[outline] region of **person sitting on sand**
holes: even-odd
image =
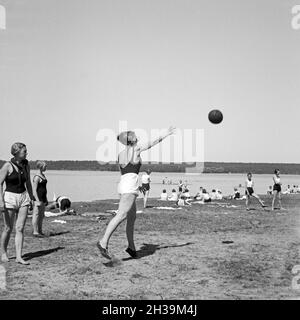
[[[203,199],[204,203],[207,203],[212,201],[211,197],[210,196],[207,192],[206,189],[203,189]]]
[[[53,202],[48,205],[46,209],[49,210],[59,209],[59,210],[62,215],[64,214],[68,214],[75,213],[75,209],[71,209],[71,202],[69,198],[65,196],[59,196]]]
[[[190,199],[191,197],[189,191],[189,189],[185,189],[185,192],[184,190],[183,194],[186,199]]]
[[[238,199],[240,199],[241,196],[239,190],[238,192],[238,188],[234,188],[234,193],[232,198],[235,200]]]
[[[197,193],[194,197],[195,200],[200,200],[202,198],[203,192],[203,187],[201,187],[199,188],[199,192],[197,192]]]
[[[291,194],[291,190],[290,185],[288,185],[286,190],[283,192],[281,193],[284,194]]]
[[[168,195],[165,188],[164,190],[163,188],[162,194],[161,192],[160,200],[165,201],[169,200],[168,199]]]
[[[201,197],[197,197],[197,198],[200,202],[207,203],[212,201],[211,197],[210,196],[207,192],[206,189],[203,189],[202,195]]]
[[[217,200],[222,200],[223,199],[223,195],[221,191],[219,190],[217,190],[217,192],[216,196]]]
[[[215,189],[212,189],[212,192],[210,194],[211,200],[216,200],[217,198],[217,194]]]
[[[176,204],[179,206],[183,206],[187,205],[190,206],[191,204],[188,199],[186,199],[184,195],[181,195]]]
[[[173,189],[172,192],[171,196],[167,199],[170,201],[178,201],[178,195],[175,189]]]
[[[273,194],[272,187],[273,186],[269,186],[269,188],[267,192],[267,195],[272,195]]]

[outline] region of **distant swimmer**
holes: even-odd
[[[162,135],[153,141],[150,141],[145,144],[139,144],[135,132],[131,131],[121,132],[116,139],[121,143],[126,146],[125,150],[121,151],[118,156],[118,160],[121,176],[118,186],[118,192],[120,196],[119,206],[116,214],[110,221],[102,238],[98,239],[97,246],[102,256],[111,260],[112,258],[108,250],[109,241],[112,235],[119,225],[127,218],[126,231],[128,246],[126,251],[131,257],[135,258],[137,255],[134,240],[134,226],[136,218],[136,199],[139,193],[138,175],[142,164],[141,153],[153,147],[175,132],[175,127],[170,127],[165,134]]]
[[[278,209],[283,209],[282,206],[281,199],[282,187],[281,187],[282,185],[280,177],[280,171],[279,169],[275,169],[274,171],[273,180],[274,183],[273,188],[273,194],[272,207],[272,211],[275,209],[275,207],[274,209],[276,199],[278,199],[278,201],[280,208]]]
[[[246,205],[247,212],[248,211],[250,210],[248,204],[249,206],[249,201],[251,196],[252,196],[257,199],[263,208],[267,207],[266,206],[262,200],[260,198],[254,191],[254,182],[252,178],[252,173],[248,173],[247,176],[247,178],[245,184]]]

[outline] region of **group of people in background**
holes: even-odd
[[[248,172],[244,186],[245,192],[243,196],[237,187],[234,188],[234,193],[228,196],[224,196],[221,191],[217,189],[213,189],[210,193],[204,188],[200,187],[196,195],[192,197],[189,192],[187,181],[184,183],[180,179],[178,186],[178,192],[176,189],[172,189],[172,193],[169,195],[166,189],[163,189],[160,196],[160,200],[165,201],[175,201],[177,205],[181,206],[186,205],[191,205],[191,201],[197,201],[197,203],[208,203],[214,200],[230,199],[239,200],[245,200],[246,204],[246,210],[249,211],[250,210],[249,205],[251,197],[255,198],[262,207],[263,208],[267,207],[264,202],[254,191],[254,183],[252,173]],[[267,194],[273,195],[272,204],[272,210],[275,210],[275,204],[278,200],[279,209],[283,209],[281,202],[281,194],[300,193],[300,188],[296,184],[292,189],[288,184],[287,190],[283,192],[282,189],[282,184],[280,180],[280,171],[276,169],[273,176],[273,186],[270,186]],[[240,189],[243,185],[239,185]]]

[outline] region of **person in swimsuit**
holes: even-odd
[[[126,231],[128,246],[126,251],[130,256],[134,258],[137,256],[134,241],[134,225],[136,218],[136,199],[139,193],[138,175],[141,165],[141,153],[146,150],[147,150],[156,145],[174,133],[175,128],[170,127],[168,131],[157,139],[153,141],[151,141],[144,145],[137,144],[138,141],[136,135],[133,131],[128,131],[120,133],[116,139],[127,147],[118,156],[118,161],[121,177],[118,187],[118,192],[120,196],[119,206],[116,214],[110,221],[102,238],[97,240],[97,246],[103,256],[108,259],[113,259],[108,250],[109,241],[113,233],[122,222],[127,218]]]
[[[61,215],[68,214],[74,214],[77,212],[73,209],[71,209],[71,206],[72,204],[69,198],[65,196],[60,196],[56,198],[54,195],[54,201],[47,206],[46,209],[49,210],[59,209]]]
[[[260,198],[254,191],[254,183],[252,177],[252,173],[248,173],[247,176],[247,178],[245,184],[246,205],[246,210],[249,211],[249,201],[251,196],[252,196],[257,199],[263,208],[265,208],[266,207],[264,203]]]
[[[39,171],[40,172],[33,177],[33,193],[35,198],[32,218],[33,232],[33,236],[38,237],[43,237],[44,235],[42,231],[42,226],[45,213],[45,208],[48,204],[47,195],[47,181],[46,177],[44,173],[47,167],[46,163],[42,161],[37,161],[36,166]]]
[[[27,156],[27,149],[25,144],[17,142],[11,147],[12,159],[4,164],[0,171],[0,210],[3,214],[4,222],[4,227],[1,238],[1,258],[2,262],[8,262],[9,260],[7,250],[10,237],[13,227],[15,218],[16,218],[16,231],[15,235],[16,257],[16,262],[25,265],[30,264],[22,258],[22,252],[24,237],[24,228],[29,208],[34,200],[30,178],[30,167],[26,158]],[[3,193],[3,185],[5,181],[5,190]]]
[[[281,197],[282,189],[281,185],[282,185],[280,178],[280,171],[277,169],[275,169],[273,177],[273,183],[274,181],[273,190],[272,208],[272,211],[274,211],[275,207],[274,209],[276,199],[278,199],[278,204],[279,202],[280,209],[284,209],[282,208]]]
[[[148,207],[147,206],[147,200],[149,196],[150,186],[150,181],[151,183],[150,176],[150,170],[148,170],[142,175],[141,179],[142,181],[142,185],[140,189],[140,190],[143,194],[144,200],[144,208]]]

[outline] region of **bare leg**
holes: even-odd
[[[247,193],[246,195],[246,209],[249,210],[249,201],[250,197]]]
[[[284,209],[282,207],[281,196],[281,192],[278,192],[278,200],[280,208],[280,209]]]
[[[147,200],[149,195],[149,191],[145,191],[144,196],[144,208],[148,207],[147,206]]]
[[[134,202],[130,210],[127,215],[126,233],[128,242],[128,247],[133,250],[135,251],[134,238],[134,225],[136,218],[136,203]]]
[[[252,194],[252,196],[256,198],[259,202],[261,205],[262,206],[264,207],[264,203],[257,194]]]
[[[22,252],[24,237],[24,229],[26,221],[28,211],[28,207],[27,206],[25,207],[21,207],[19,210],[16,222],[16,234],[15,238],[16,254],[16,262],[18,263],[27,265],[29,263],[23,260],[22,257]]]
[[[32,219],[33,233],[34,235],[38,235],[39,234],[38,225],[39,216],[40,206],[39,206],[35,204],[33,210]]]
[[[8,262],[9,260],[7,253],[7,249],[10,237],[13,227],[14,223],[14,219],[16,211],[12,209],[7,209],[3,214],[4,224],[4,228],[1,237],[1,252],[2,250],[1,258],[2,262]]]
[[[104,235],[100,241],[99,239],[99,243],[103,248],[107,248],[111,236],[120,224],[120,223],[126,219],[127,215],[136,199],[136,195],[134,194],[128,193],[126,194],[122,194],[121,197],[118,210],[115,216],[112,218],[107,227]]]
[[[38,230],[39,234],[43,234],[43,222],[45,215],[45,206],[43,203],[40,207],[39,215],[38,224]]]
[[[272,209],[270,210],[274,211],[275,202],[278,194],[277,190],[274,190],[273,194],[272,205]]]

